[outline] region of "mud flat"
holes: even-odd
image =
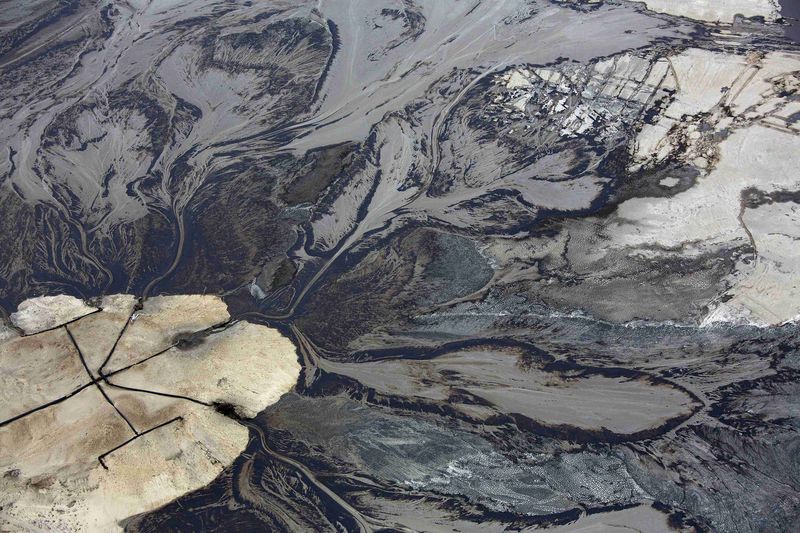
[[[585,516],[574,522],[567,525],[559,526],[548,529],[554,533],[624,533],[634,531],[653,533],[673,533],[677,531],[693,531],[689,528],[676,527],[668,521],[668,515],[650,506],[643,505],[630,508]]]
[[[38,300],[20,306],[21,312],[11,316],[15,326],[24,331],[44,331],[23,336],[14,332],[1,342],[0,357],[3,378],[2,419],[0,423],[0,528],[15,531],[111,531],[121,528],[124,518],[151,510],[210,482],[244,450],[250,434],[238,419],[252,417],[293,387],[300,371],[293,344],[274,329],[245,322],[230,323],[225,304],[214,296],[168,296],[140,302],[130,295],[106,296],[97,309],[69,296]]]
[[[510,415],[518,419],[518,423],[535,431],[581,441],[588,438],[616,440],[666,429],[676,421],[688,418],[700,406],[695,398],[682,389],[662,380],[656,380],[644,373],[614,369],[589,369],[541,356],[538,360],[521,348],[487,345],[461,349],[453,348],[429,360],[401,359],[350,364],[325,361],[322,366],[328,371],[347,376],[369,389],[368,397],[383,396],[388,404],[398,404],[416,399],[429,404],[442,403],[444,409],[452,408],[469,418],[485,419],[492,415]]]

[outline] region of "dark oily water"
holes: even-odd
[[[0,355],[3,413],[0,425],[0,530],[171,532],[336,531],[503,531],[792,532],[800,520],[800,352],[797,319],[800,314],[800,90],[797,1],[456,0],[95,2],[94,0],[3,2],[0,17]]]
[[[781,3],[781,14],[787,25],[785,32],[787,37],[794,43],[800,43],[800,3],[796,0],[783,0]]]

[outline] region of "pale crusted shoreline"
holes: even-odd
[[[768,21],[773,21],[780,17],[780,6],[777,0],[642,0],[649,10],[655,11],[702,21],[731,23],[736,15],[742,15],[746,17],[762,16]]]

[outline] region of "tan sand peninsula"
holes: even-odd
[[[215,296],[169,296],[150,298],[142,304],[131,295],[112,295],[94,307],[68,296],[34,298],[23,303],[11,319],[18,332],[8,327],[0,342],[0,531],[112,531],[121,529],[120,521],[132,515],[148,511],[209,483],[245,449],[250,433],[236,418],[253,416],[293,388],[300,370],[293,344],[273,328],[242,322],[231,322],[225,303]]]

